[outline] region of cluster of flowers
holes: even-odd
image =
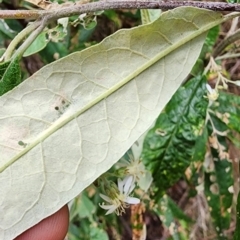
[[[123,169],[123,174],[126,176],[122,179],[118,178],[118,182],[117,186],[114,182],[111,182],[105,186],[105,191],[108,195],[100,194],[101,198],[105,200],[108,204],[104,203],[100,204],[100,207],[106,210],[107,210],[106,215],[114,212],[118,215],[120,215],[125,212],[125,208],[126,208],[131,204],[138,204],[140,203],[140,199],[133,197],[130,196],[136,185],[135,184],[141,177],[145,175],[146,172],[143,164],[140,160],[136,160],[132,158],[131,156],[130,161],[123,160],[124,162],[122,169]]]
[[[209,100],[209,106],[215,101],[218,99],[219,95],[218,89],[228,89],[228,83],[231,83],[237,86],[240,86],[240,80],[234,81],[231,80],[223,76],[222,70],[221,66],[217,65],[213,57],[210,57],[210,60],[208,65],[205,70],[205,74],[208,72],[217,74],[215,87],[213,88],[208,84],[206,85],[208,92],[207,97]],[[222,83],[222,85],[219,84]]]

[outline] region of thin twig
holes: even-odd
[[[56,18],[66,17],[75,15],[103,10],[114,9],[161,9],[165,10],[172,9],[183,6],[189,6],[207,9],[217,11],[240,11],[240,4],[235,4],[220,2],[211,2],[189,1],[184,1],[154,0],[123,0],[110,0],[108,1],[101,1],[82,4],[74,4],[70,7],[58,8],[55,10],[0,10],[0,18],[7,19],[36,19],[41,16],[51,15],[55,14]]]
[[[0,18],[5,19],[36,19],[43,15],[46,11],[44,10],[0,10]]]
[[[213,54],[213,56],[214,58],[218,56],[225,48],[236,41],[240,39],[240,29],[238,30],[233,34],[226,38],[222,41],[221,42],[216,48]]]
[[[230,54],[232,53],[227,53],[223,55],[215,58],[215,60],[220,60],[234,58],[239,58],[240,57],[240,53]]]
[[[230,36],[231,35],[238,29],[238,25],[239,17],[237,17],[233,19],[231,25],[230,29],[229,30],[226,35],[226,37]]]

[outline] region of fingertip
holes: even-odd
[[[43,220],[33,227],[29,229],[16,238],[15,240],[45,240],[63,240],[67,234],[69,222],[69,211],[67,205],[66,205],[52,215]]]

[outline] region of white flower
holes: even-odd
[[[217,100],[217,99],[219,95],[218,91],[216,89],[212,89],[210,85],[208,84],[206,84],[206,87],[209,93],[208,92],[207,96],[210,102],[211,103],[216,100]]]
[[[145,167],[141,160],[139,159],[133,159],[135,158],[131,155],[129,155],[130,161],[128,161],[124,159],[122,161],[123,164],[120,166],[125,167],[125,173],[129,175],[132,175],[135,181],[137,179],[138,181],[141,177],[141,176],[145,175],[146,172]]]
[[[137,204],[141,201],[137,198],[128,196],[130,195],[130,194],[133,190],[135,186],[133,176],[128,176],[123,179],[124,180],[118,179],[118,192],[115,191],[115,189],[112,189],[111,196],[107,196],[100,193],[100,197],[104,199],[105,201],[109,203],[110,204],[100,204],[100,207],[106,210],[107,210],[106,215],[114,212],[115,211],[117,215],[120,215],[125,212],[125,208],[126,208],[131,204]]]
[[[131,155],[129,155],[130,161],[128,161],[124,159],[122,161],[121,167],[124,167],[125,169],[124,173],[128,175],[133,176],[134,181],[136,181],[138,185],[142,190],[147,191],[149,188],[152,182],[152,176],[150,172],[146,170],[145,166],[144,165],[140,159],[133,159],[135,158]]]

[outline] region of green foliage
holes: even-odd
[[[18,57],[13,60],[8,62],[1,63],[0,66],[0,96],[9,91],[19,84],[21,81],[21,70],[19,64],[19,59]]]
[[[165,195],[159,201],[157,206],[159,206],[153,210],[159,215],[159,216],[163,223],[169,230],[171,233],[172,239],[176,240],[181,239],[186,239],[188,238],[186,234],[189,230],[190,229],[193,222],[187,215],[183,213],[181,209],[176,205],[173,200]],[[181,230],[177,230],[179,229],[179,225],[181,226]]]
[[[48,42],[46,38],[46,33],[44,32],[42,32],[29,47],[24,53],[23,55],[24,57],[29,56],[38,52],[45,48]]]
[[[158,197],[162,195],[166,189],[167,189],[179,179],[183,176],[186,169],[191,163],[193,154],[195,153],[195,145],[202,141],[201,147],[203,146],[205,137],[200,135],[204,124],[207,105],[207,101],[204,97],[206,94],[206,89],[205,87],[206,81],[205,77],[198,77],[190,80],[185,86],[180,88],[167,105],[163,113],[161,113],[156,122],[155,126],[150,130],[145,139],[142,156],[144,162],[152,173],[153,175],[155,185],[157,188],[157,193]]]
[[[16,36],[17,33],[9,27],[7,23],[2,19],[0,19],[0,34],[1,38],[5,38],[3,37],[7,38],[5,37],[12,39]]]
[[[85,218],[86,217],[90,219],[92,219],[92,215],[96,212],[96,207],[88,197],[86,193],[87,192],[83,192],[80,197],[76,198],[76,201],[74,201],[72,206],[71,209],[71,218],[78,216],[81,218]]]
[[[205,58],[205,54],[212,52],[214,46],[218,38],[219,34],[219,26],[215,26],[215,27],[211,29],[208,33],[207,37],[206,37],[204,46],[202,50],[201,56],[203,57],[201,58]]]
[[[228,129],[231,130],[235,131],[240,132],[239,115],[240,117],[240,96],[228,93],[222,92],[221,93],[217,101],[212,107],[212,108],[215,112],[216,116],[225,124],[226,124]]]
[[[206,153],[207,142],[208,140],[208,136],[207,127],[206,129],[203,125],[202,132],[196,139],[195,145],[194,148],[194,153],[192,159],[194,161],[201,161],[203,160]]]
[[[199,228],[195,239],[205,239],[210,235],[218,239],[231,239],[231,234],[226,234],[234,223],[232,214],[234,206],[233,201],[234,195],[232,191],[234,183],[232,160],[228,154],[231,143],[240,148],[239,138],[240,128],[239,120],[240,112],[240,105],[239,86],[235,90],[238,94],[230,93],[228,89],[219,90],[219,97],[210,104],[207,98],[206,83],[215,84],[214,73],[207,74],[203,71],[216,44],[219,40],[220,29],[225,32],[224,27],[216,26],[209,31],[200,55],[194,67],[191,71],[191,78],[176,92],[157,119],[155,125],[148,131],[143,144],[141,159],[153,175],[153,183],[151,187],[143,190],[138,189],[135,193],[141,200],[147,213],[159,217],[163,225],[169,232],[169,239],[189,239],[192,229]],[[45,29],[26,50],[23,57],[35,54],[41,63],[47,64],[74,52],[83,50],[96,44],[119,28],[145,24],[153,21],[162,14],[160,10],[123,11],[107,10],[63,19],[61,23],[48,25],[49,29]],[[97,188],[91,186],[77,197],[70,203],[70,225],[68,235],[69,240],[89,240],[125,239],[127,232],[130,240],[129,227],[125,230],[124,225],[130,226],[136,223],[129,218],[130,210],[134,214],[131,207],[127,210],[127,214],[120,217],[113,214],[105,216],[105,212],[99,208],[101,187]],[[171,197],[166,195],[170,189],[179,179],[183,179],[187,182],[186,201],[195,200],[198,205],[199,197],[203,195],[206,200],[207,206],[200,206],[206,215],[209,210],[210,220],[202,219],[198,216],[185,214],[190,207],[183,209]],[[28,75],[26,68],[22,68],[27,58],[23,61],[18,57],[8,61],[0,63],[0,97],[22,82],[21,71],[24,75]],[[2,56],[8,41],[14,39],[19,32],[26,26],[26,22],[15,20],[6,20],[0,19],[0,56]],[[141,48],[148,54],[151,50],[151,46],[147,46],[144,37],[148,36],[154,46],[155,38],[151,34],[157,32],[149,27],[137,35],[134,43],[129,40],[134,47],[141,42]],[[104,57],[91,61],[87,67],[92,66],[92,70],[96,75],[113,62],[109,61],[103,64]],[[234,240],[240,239],[240,197],[238,193],[236,229],[234,236]],[[14,1],[14,7],[30,9],[32,5],[23,1]],[[127,49],[123,36],[114,39],[113,43],[122,42],[118,49]],[[113,77],[118,68],[123,68],[122,73],[136,63],[133,59],[125,68],[121,65],[111,72]],[[173,43],[162,32],[158,37],[165,40],[168,48]],[[180,29],[174,30],[179,23],[164,27],[164,31],[169,29],[177,34]],[[155,72],[154,67],[152,71],[143,71],[146,79],[146,89],[148,87],[150,72]],[[177,38],[188,32],[190,26],[181,25],[181,33]],[[138,226],[144,226],[144,217],[145,213],[140,212],[138,216],[143,222],[137,223]],[[12,1],[0,1],[1,7],[11,6]],[[115,166],[107,174],[112,177],[119,167]],[[116,59],[120,57],[120,50],[111,55]],[[28,144],[19,140],[19,146],[25,148]],[[207,230],[200,226],[196,226],[202,221],[207,226]],[[228,3],[238,3],[240,0],[229,0]],[[192,15],[191,8],[184,18]],[[64,70],[67,65],[67,60],[60,69]],[[226,69],[225,75],[230,75],[230,70]],[[98,72],[95,66],[101,65]],[[67,1],[58,0],[59,4]],[[162,20],[158,25],[165,25]],[[90,90],[87,88],[83,95]],[[184,51],[191,48],[189,45]],[[115,120],[121,122],[121,118]],[[76,53],[73,57],[75,62]],[[181,65],[180,59],[177,64]],[[180,50],[176,55],[181,54]],[[203,18],[199,17],[199,22]],[[104,41],[109,41],[110,37]],[[98,146],[95,151],[99,151]],[[128,58],[124,56],[124,60]]]
[[[107,234],[104,230],[103,228],[105,223],[101,223],[96,211],[97,207],[93,199],[89,197],[87,192],[85,190],[83,193],[72,202],[70,210],[70,219],[71,221],[69,235],[68,234],[69,240],[79,240],[83,239],[96,240],[103,240],[108,239],[108,235]]]

